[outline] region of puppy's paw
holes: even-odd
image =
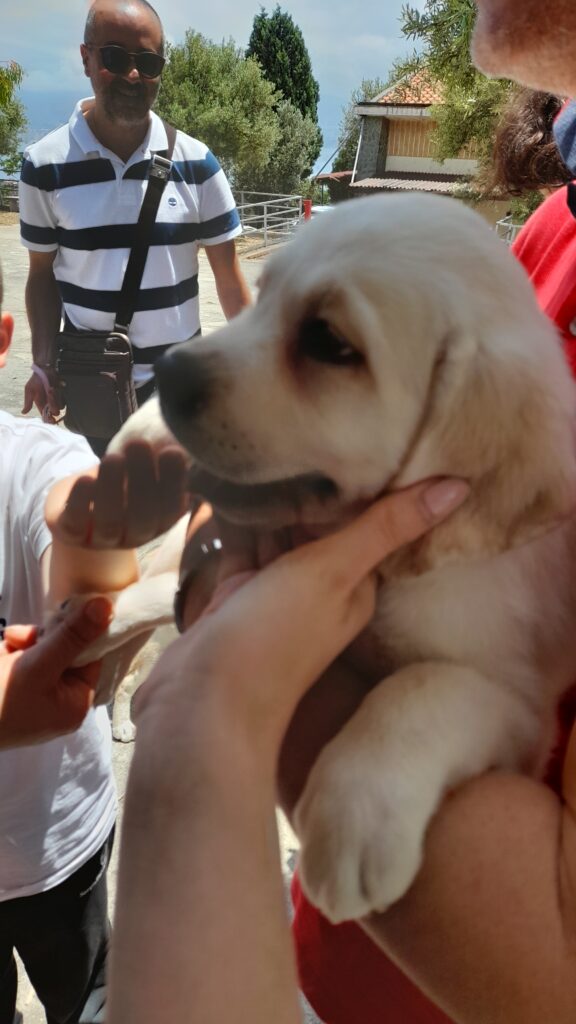
[[[107,454],[120,454],[124,452],[127,444],[134,440],[147,441],[157,454],[167,447],[181,446],[167,426],[162,416],[158,395],[154,395],[143,404],[123,425],[118,432],[112,439],[107,450]],[[185,457],[190,458],[187,452]]]
[[[136,734],[136,727],[130,719],[119,723],[113,723],[112,732],[114,740],[124,743],[129,743],[134,741]]]
[[[361,755],[343,759],[333,757],[327,747],[313,770],[295,812],[295,827],[302,845],[299,868],[303,888],[311,902],[333,923],[362,918],[372,912],[385,910],[405,894],[419,871],[428,816],[407,797],[399,773],[381,774],[381,765],[362,761]]]

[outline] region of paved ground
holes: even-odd
[[[7,367],[2,370],[2,408],[16,415],[20,414],[24,384],[29,375],[30,357],[29,334],[25,311],[24,290],[27,271],[27,252],[20,244],[17,224],[0,224],[0,256],[4,279],[4,310],[12,312],[15,318],[15,336]],[[208,333],[225,322],[216,294],[212,276],[205,257],[201,254],[200,279],[201,319],[204,333]],[[21,972],[19,992],[19,1008],[23,1014],[25,1024],[44,1024],[44,1014],[23,972]],[[119,795],[121,819],[123,796],[133,748],[132,744],[114,743],[113,760]],[[297,849],[297,841],[283,818],[279,816],[279,828],[285,877],[289,880]],[[262,261],[242,260],[243,270],[250,285],[254,287],[262,268]],[[110,907],[112,913],[114,902],[118,851],[117,846],[109,872],[110,886]],[[303,1016],[308,1024],[319,1024],[316,1017],[308,1007],[303,1006]],[[161,643],[169,642],[172,634],[170,629],[161,631]]]

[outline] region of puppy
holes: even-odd
[[[380,680],[350,721],[319,756],[294,814],[302,846],[301,879],[308,896],[334,923],[383,910],[404,895],[420,868],[427,825],[446,792],[477,773],[496,767],[540,774],[553,741],[558,695],[576,678],[573,508],[576,490],[573,430],[576,394],[554,330],[538,309],[529,281],[508,251],[478,216],[454,200],[413,194],[353,200],[309,225],[265,267],[257,305],[208,338],[175,347],[156,366],[162,410],[168,429],[194,457],[194,487],[224,515],[237,522],[277,528],[301,523],[319,533],[339,526],[380,495],[430,477],[461,476],[471,483],[471,497],[447,522],[381,564],[377,610],[371,625],[345,655],[354,666]],[[148,402],[130,429],[163,439],[156,406]]]

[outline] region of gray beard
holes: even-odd
[[[141,124],[147,120],[152,105],[149,93],[134,93],[131,97],[109,90],[104,97],[104,109],[109,120],[119,125],[131,126]],[[154,95],[152,102],[156,99]]]

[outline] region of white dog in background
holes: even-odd
[[[429,477],[462,476],[472,484],[471,497],[450,519],[382,564],[376,615],[369,629],[346,653],[350,662],[380,680],[343,730],[328,744],[312,770],[294,817],[302,844],[301,877],[308,896],[334,922],[387,908],[407,891],[420,867],[426,827],[447,790],[493,766],[540,773],[552,743],[558,695],[576,676],[574,521],[576,466],[573,445],[575,392],[554,330],[539,311],[526,276],[503,245],[478,216],[455,201],[412,194],[350,201],[309,225],[265,267],[258,303],[211,337],[175,347],[157,366],[163,414],[170,430],[194,456],[196,489],[232,520],[274,527],[300,523],[319,533],[339,525],[380,494]],[[117,448],[134,433],[160,443],[167,432],[152,401],[122,431]]]

